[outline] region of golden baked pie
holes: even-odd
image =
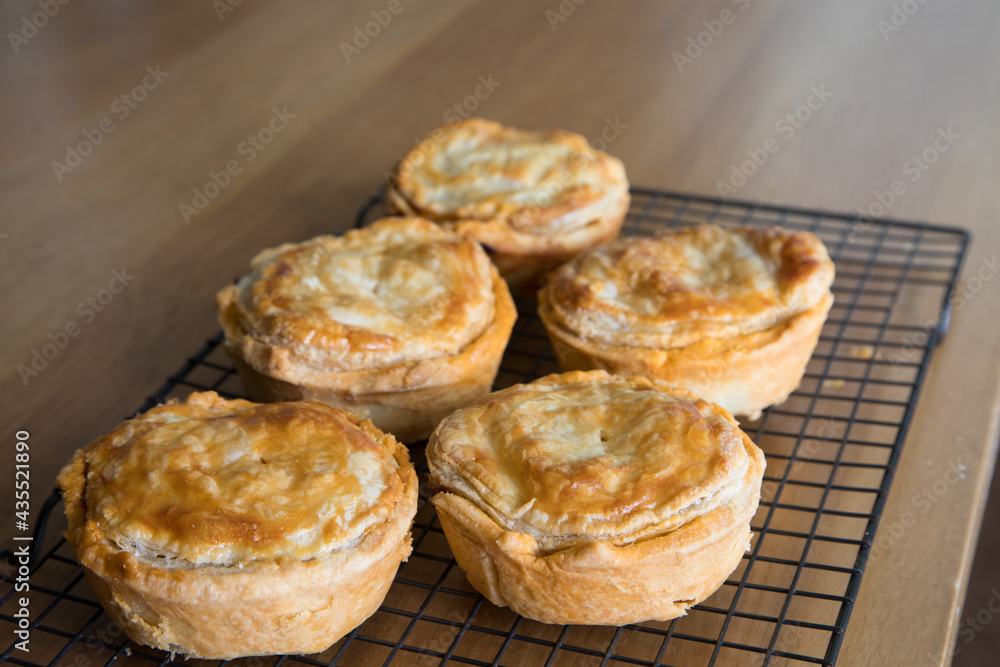
[[[404,441],[425,439],[443,416],[489,392],[517,315],[508,288],[478,242],[419,218],[385,218],[368,227],[338,236],[323,236],[266,250],[253,258],[250,274],[216,294],[226,346],[251,399],[262,401],[309,399],[342,408],[365,418]]]
[[[612,240],[618,233],[629,204],[628,184],[622,163],[610,155],[593,149],[582,135],[564,131],[523,131],[477,117],[439,127],[402,159],[387,190],[387,210],[405,215],[420,215],[475,238],[488,248],[495,263],[512,287],[532,284],[538,277],[587,248]]]
[[[737,565],[750,543],[749,523],[757,508],[765,463],[763,455],[726,410],[659,382],[592,371],[548,376],[534,382],[501,390],[446,418],[431,437],[427,450],[434,505],[450,546],[472,585],[495,604],[548,623],[614,625],[675,618],[716,590]]]
[[[539,294],[539,312],[563,370],[601,368],[621,375],[641,375],[674,383],[737,414],[755,417],[764,407],[781,402],[799,385],[833,300],[830,289],[835,269],[822,242],[813,234],[772,227],[723,229],[712,224],[664,232],[652,237],[631,237],[585,253],[553,272]]]
[[[134,641],[169,651],[203,658],[228,659],[237,656],[321,652],[372,614],[381,602],[399,565],[410,554],[410,527],[417,505],[417,479],[404,446],[369,423],[335,408],[312,402],[257,404],[242,400],[226,401],[213,392],[191,394],[182,404],[174,400],[129,420],[77,452],[59,475],[69,527],[66,535],[103,607]]]

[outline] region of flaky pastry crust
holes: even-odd
[[[603,371],[557,374],[497,392],[443,420],[426,448],[434,504],[454,555],[474,587],[495,603],[542,622],[616,625],[674,618],[715,591],[736,566],[749,544],[749,522],[757,508],[764,465],[763,455],[726,410],[656,380],[613,376]]]
[[[250,274],[216,295],[226,347],[251,398],[262,401],[314,400],[348,410],[407,442],[426,438],[441,417],[489,392],[517,314],[508,289],[478,242],[419,218],[387,218],[339,237],[327,236],[266,250],[253,259]]]
[[[313,402],[261,405],[241,400],[226,401],[213,392],[191,394],[182,404],[173,400],[126,422],[77,452],[59,476],[69,526],[66,535],[103,607],[135,642],[200,658],[225,659],[251,655],[321,652],[377,610],[400,564],[410,554],[410,525],[416,511],[418,481],[404,446],[369,423],[340,410]]]
[[[755,416],[767,406],[784,401],[799,384],[833,301],[830,289],[835,269],[822,242],[814,234],[771,227],[722,229],[712,224],[664,232],[654,237],[632,237],[586,253],[553,272],[539,294],[539,312],[563,370],[601,368],[621,375],[641,375],[675,383],[737,414]]]
[[[533,285],[540,276],[583,250],[616,238],[629,205],[628,183],[622,163],[610,155],[593,149],[582,135],[559,130],[544,132],[519,130],[477,117],[439,127],[402,159],[387,189],[386,203],[388,211],[405,215],[420,215],[472,237],[486,246],[501,273],[512,286]]]

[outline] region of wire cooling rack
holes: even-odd
[[[759,510],[752,523],[752,547],[721,589],[681,619],[619,627],[553,626],[527,620],[487,602],[469,584],[453,559],[424,489],[413,532],[414,553],[400,569],[383,605],[370,619],[322,655],[241,659],[233,662],[252,667],[271,665],[599,665],[834,665],[867,562],[878,558],[886,545],[875,533],[933,350],[947,330],[951,300],[968,241],[968,233],[951,228],[647,190],[635,188],[624,233],[647,234],[663,228],[710,222],[720,225],[775,225],[814,232],[825,242],[836,264],[835,303],[800,388],[787,400],[743,427],[764,451],[768,461]],[[64,524],[61,515],[52,520],[57,530],[46,531],[46,523],[60,501],[54,494],[40,513],[31,583],[31,653],[6,648],[0,661],[22,666],[187,664],[166,653],[130,642],[98,606],[67,544],[55,534]],[[498,389],[558,370],[533,301],[520,300],[518,320],[496,382]],[[228,396],[242,396],[241,387],[220,345],[221,333],[207,341],[138,411],[196,390],[212,389]],[[0,625],[6,638],[14,636],[14,569],[1,562]],[[362,208],[357,224],[373,219],[380,209],[377,195]],[[422,446],[412,451],[424,474]]]

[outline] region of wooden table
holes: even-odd
[[[909,509],[916,493],[942,476],[948,460],[960,460],[968,472],[865,576],[841,655],[843,665],[942,664],[953,643],[996,451],[1000,378],[996,267],[1000,238],[995,180],[1000,167],[996,109],[1000,108],[1000,8],[993,2],[860,2],[810,3],[757,1],[577,3],[412,2],[405,0],[321,4],[186,0],[167,3],[96,1],[64,4],[44,18],[34,1],[3,2],[0,20],[7,37],[0,66],[0,115],[3,119],[0,173],[4,438],[29,430],[36,500],[72,450],[109,428],[142,402],[216,326],[212,295],[218,287],[244,271],[250,257],[260,248],[349,226],[357,208],[411,143],[451,116],[475,113],[527,128],[562,127],[607,140],[635,184],[711,194],[761,142],[780,131],[780,148],[737,190],[741,198],[851,211],[870,208],[897,178],[906,181],[885,214],[964,226],[976,234],[964,275],[984,278],[956,314],[948,339],[936,354],[884,516],[889,523]],[[912,180],[913,159],[950,132],[950,144]],[[50,342],[60,348],[35,375],[21,371]],[[793,123],[785,117],[807,102],[814,106],[806,122]],[[2,536],[12,534],[12,517],[2,514]]]

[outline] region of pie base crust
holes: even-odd
[[[506,606],[526,617],[547,623],[566,624],[621,625],[651,620],[667,620],[681,616],[720,587],[735,568],[751,543],[750,522],[758,505],[765,463],[763,454],[741,430],[731,414],[666,385],[641,378],[613,378],[645,391],[660,390],[690,399],[687,409],[710,409],[736,436],[735,446],[746,470],[729,468],[724,499],[703,510],[697,504],[684,504],[664,521],[675,528],[644,528],[637,537],[617,533],[629,517],[585,515],[588,536],[560,542],[563,538],[531,528],[518,528],[522,509],[511,515],[490,504],[490,514],[482,506],[489,494],[471,493],[467,484],[456,482],[456,464],[467,470],[477,470],[504,489],[505,476],[488,457],[484,458],[477,438],[459,446],[476,453],[457,464],[436,439],[467,436],[442,435],[443,423],[432,438],[428,450],[432,487],[438,491],[431,499],[455,558],[473,586],[495,605]],[[606,382],[612,377],[602,371],[564,373],[544,378],[539,382],[555,383]],[[642,482],[629,491],[635,498],[656,496],[664,481],[651,469],[642,469]],[[467,409],[469,420],[482,421],[505,398],[501,391]],[[531,436],[501,428],[499,432],[487,426],[490,437],[533,446]],[[709,461],[716,453],[690,444],[684,454],[696,462]],[[629,424],[614,418],[615,408],[610,405],[602,432],[629,428]],[[558,507],[579,521],[580,499],[567,498]],[[544,406],[558,415],[558,397]],[[706,486],[688,490],[696,499]],[[532,487],[530,481],[518,480],[524,488]],[[698,515],[689,520],[683,518],[689,511]],[[553,526],[563,526],[556,515]],[[501,511],[500,520],[490,515]]]
[[[584,250],[613,240],[620,230],[630,202],[627,177],[621,160],[593,148],[581,134],[560,130],[542,132],[520,130],[480,118],[470,118],[437,128],[403,158],[386,186],[385,208],[390,215],[421,216],[480,241],[514,292],[533,294],[548,272]]]
[[[287,556],[250,562],[239,566],[201,565],[161,565],[163,561],[119,546],[104,530],[101,522],[87,514],[87,458],[80,449],[59,475],[69,527],[64,535],[74,550],[88,580],[103,608],[133,641],[167,651],[205,659],[227,659],[256,655],[321,653],[375,612],[381,603],[398,568],[411,552],[410,526],[417,509],[418,481],[404,446],[360,419],[345,415],[372,438],[387,447],[398,465],[396,471],[403,487],[397,503],[388,518],[365,532],[357,543],[306,561]]]

